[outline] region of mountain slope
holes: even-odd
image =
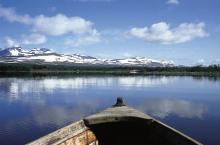
[[[13,48],[8,48],[0,51],[0,57],[7,57],[12,56],[10,57],[17,56],[26,56],[28,53],[29,52],[24,50],[20,47],[11,47]]]
[[[0,62],[34,62],[59,63],[67,63],[88,64],[94,64],[115,65],[127,65],[138,66],[159,67],[169,67],[174,66],[174,65],[173,61],[166,61],[164,60],[162,61],[150,59],[143,57],[136,57],[121,59],[99,59],[91,56],[87,56],[78,54],[74,54],[70,55],[56,53],[46,48],[35,48],[29,51],[25,50],[20,47],[11,47],[13,48],[8,48],[0,51]]]

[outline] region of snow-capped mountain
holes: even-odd
[[[13,57],[16,56],[14,57],[19,56],[26,56],[28,53],[29,52],[24,50],[20,47],[10,47],[12,48],[8,48],[0,51],[0,57]]]
[[[61,54],[54,52],[49,49],[45,48],[35,48],[31,50],[25,50],[20,47],[11,47],[13,48],[8,48],[0,51],[0,62],[32,62],[59,63],[67,63],[88,64],[94,64],[115,65],[127,65],[138,66],[159,67],[169,67],[174,66],[174,62],[172,61],[168,61],[162,60],[162,61],[150,59],[143,57],[136,57],[121,59],[100,59],[95,57],[82,55],[78,54],[67,55],[65,54]]]
[[[150,59],[143,57],[134,57],[130,58],[122,59],[117,59],[107,60],[105,61],[109,64],[113,64],[128,65],[146,65],[152,67],[160,67],[173,66],[174,64],[174,62],[172,61],[168,61],[162,60],[162,61]]]
[[[35,48],[29,51],[25,50],[20,47],[12,47],[10,48],[5,49],[1,51],[0,52],[0,57],[12,57],[25,56],[40,55],[40,54],[42,55],[52,53],[50,49],[42,48]]]
[[[29,54],[37,55],[42,54],[49,54],[53,52],[49,49],[45,48],[35,48],[31,50],[30,49]]]

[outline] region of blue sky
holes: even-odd
[[[58,52],[67,53],[77,53],[105,58],[120,58],[136,56],[141,56],[156,59],[163,59],[172,60],[177,64],[182,64],[191,65],[203,63],[205,64],[220,63],[220,20],[218,17],[220,4],[220,0],[126,0],[38,0],[34,1],[26,0],[0,0],[0,48],[15,46],[21,46],[27,49],[38,47],[46,47]]]

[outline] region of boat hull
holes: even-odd
[[[86,126],[85,125],[83,120],[80,120],[80,121],[73,123],[65,127],[60,129],[32,142],[28,143],[28,145],[98,145],[98,142],[94,133]]]
[[[154,145],[200,145],[202,144],[186,135],[167,125],[153,118],[152,117],[132,108],[122,105],[124,106],[115,106],[107,109],[101,112],[87,117],[82,120],[60,129],[41,138],[28,144],[30,145],[50,145],[48,144],[57,145],[149,145],[147,144]]]

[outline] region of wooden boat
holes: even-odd
[[[167,125],[139,111],[125,105],[124,104],[122,98],[118,98],[116,104],[109,108],[101,112],[87,117],[77,122],[71,124],[67,126],[49,134],[28,144],[29,145],[149,145],[202,145],[199,142],[182,133]]]

